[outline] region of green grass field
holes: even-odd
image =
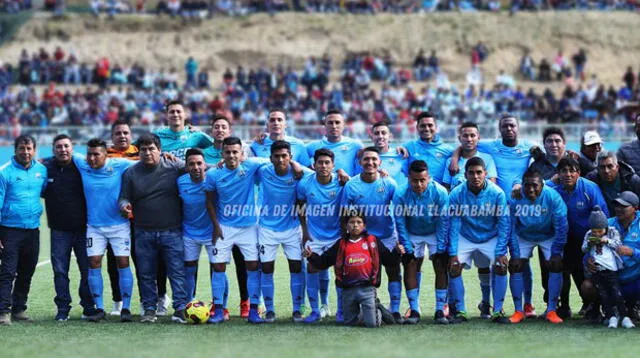
[[[509,356],[528,357],[588,357],[594,355],[610,357],[631,357],[640,336],[640,330],[609,330],[605,327],[589,325],[576,318],[557,327],[534,319],[518,325],[501,326],[479,319],[475,306],[480,300],[479,286],[475,270],[465,272],[466,301],[472,317],[471,321],[461,325],[439,326],[431,322],[434,304],[433,285],[433,270],[429,267],[424,268],[421,302],[424,320],[416,326],[385,326],[379,329],[352,328],[338,326],[330,320],[315,326],[295,325],[289,321],[291,308],[287,270],[284,257],[280,259],[276,271],[276,307],[280,319],[273,325],[251,326],[238,317],[238,293],[231,267],[229,268],[231,287],[229,303],[232,320],[222,325],[185,326],[171,323],[168,317],[160,319],[157,324],[121,323],[115,317],[96,324],[80,320],[81,310],[79,306],[74,307],[69,322],[60,323],[53,320],[56,310],[53,301],[54,293],[51,265],[45,262],[49,259],[49,230],[43,229],[41,235],[40,265],[34,275],[28,311],[36,322],[24,323],[16,322],[10,327],[0,327],[0,358],[17,357],[142,357],[199,356],[234,357],[239,356],[262,357],[366,357],[389,356],[472,357],[476,358]],[[199,299],[210,302],[210,284],[204,275],[199,275]],[[534,303],[539,313],[543,311],[542,291],[536,283]],[[72,275],[72,293],[77,291],[78,273],[74,268]],[[109,286],[105,272],[105,305],[110,306]],[[385,282],[379,292],[383,302],[389,302]],[[208,272],[206,257],[201,256],[200,272]],[[574,290],[572,306],[576,312],[580,307]],[[513,307],[509,296],[505,309],[510,315]],[[330,299],[335,312],[335,295],[332,289]],[[136,315],[139,306],[135,303],[132,310]],[[403,312],[408,305],[403,296]],[[135,291],[134,302],[139,302]]]

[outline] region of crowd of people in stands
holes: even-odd
[[[21,11],[28,10],[32,9],[32,0],[0,0],[0,13],[6,13],[13,14],[17,13]]]

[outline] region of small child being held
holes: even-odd
[[[605,215],[599,206],[595,206],[589,217],[589,225],[591,229],[586,233],[582,247],[582,251],[589,254],[593,258],[598,269],[592,276],[593,282],[598,291],[608,323],[608,328],[617,328],[620,317],[623,317],[621,323],[624,328],[633,328],[634,326],[631,320],[627,315],[627,309],[621,291],[617,272],[622,266],[622,261],[615,250],[621,245],[620,233],[613,227],[608,226],[608,221]],[[617,316],[614,308],[617,307]]]

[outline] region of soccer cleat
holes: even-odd
[[[225,321],[229,321],[230,319],[230,314],[228,310],[229,309],[224,308],[223,311],[223,316]]]
[[[394,324],[395,321],[393,315],[384,305],[380,303],[379,299],[376,298],[376,308],[380,311],[381,315],[382,322],[386,324]]]
[[[113,304],[112,310],[110,313],[111,316],[120,316],[123,304],[122,301],[114,301]]]
[[[257,309],[250,309],[249,312],[248,317],[247,319],[248,323],[256,324],[260,324],[265,323],[265,320],[262,319],[259,314]]]
[[[308,324],[312,324],[321,322],[322,318],[321,314],[317,312],[312,311],[303,321],[303,323]]]
[[[181,324],[186,324],[187,322],[186,315],[184,310],[176,310],[172,316],[171,318],[172,322],[175,322]]]
[[[446,325],[450,324],[449,323],[449,321],[442,310],[438,310],[437,312],[436,310],[434,317],[434,321],[439,324]]]
[[[480,312],[480,317],[483,319],[491,319],[492,317],[491,310],[491,306],[488,302],[482,301],[477,306]]]
[[[106,319],[106,315],[104,311],[105,310],[99,309],[92,315],[86,316],[86,320],[90,322],[99,322],[100,320],[104,320]]]
[[[445,304],[443,308],[443,313],[445,317],[449,317],[450,316],[450,312],[449,305],[447,304]]]
[[[449,318],[448,320],[450,323],[457,324],[463,323],[468,321],[468,317],[466,312],[464,311],[458,311],[455,316],[452,317],[454,318]]]
[[[511,323],[510,319],[505,316],[503,312],[494,312],[491,318],[493,322],[501,324],[511,324]]]
[[[621,323],[622,327],[627,328],[625,329],[630,329],[635,327],[635,326],[629,317],[624,317]]]
[[[563,321],[558,315],[556,312],[557,311],[548,311],[545,316],[546,321],[547,321],[554,324],[558,324],[563,323]]]
[[[294,311],[292,315],[292,319],[294,323],[301,323],[304,319],[302,312],[298,311]]]
[[[9,313],[0,313],[0,326],[3,325],[7,326],[12,324],[11,318]]]
[[[567,305],[563,305],[559,307],[558,307],[556,311],[558,315],[558,316],[564,320],[571,317],[572,313],[570,307]]]
[[[331,312],[329,306],[326,304],[322,304],[320,308],[320,314],[321,318],[323,318],[327,317],[331,315]]]
[[[242,300],[240,303],[240,317],[245,319],[249,317],[250,305],[250,304],[249,300]]]
[[[615,316],[613,316],[609,318],[608,323],[608,328],[618,328],[618,318]]]
[[[132,322],[133,320],[132,315],[129,309],[122,309],[120,314],[120,318],[121,322],[125,323],[126,322]]]
[[[521,321],[525,320],[526,314],[521,311],[515,311],[515,312],[510,318],[509,316],[509,320],[512,324],[523,322]]]
[[[393,312],[392,314],[394,319],[394,323],[397,324],[403,324],[404,322],[404,320],[402,316],[399,312]]]
[[[143,315],[141,316],[141,320],[139,320],[143,323],[154,323],[157,321],[156,312],[155,310],[145,310]]]
[[[411,309],[409,316],[405,318],[404,323],[407,324],[413,325],[418,323],[420,320],[420,313],[416,311],[412,310]]]
[[[214,309],[214,314],[209,317],[208,323],[212,324],[216,324],[223,323],[225,320],[224,313],[223,309]]]
[[[58,312],[55,317],[55,321],[60,322],[64,322],[68,321],[69,316],[67,312]]]
[[[274,311],[267,311],[265,315],[264,316],[264,322],[267,323],[274,323],[276,320],[276,315]]]
[[[338,310],[336,313],[335,317],[336,323],[341,324],[345,323],[344,322],[344,316],[342,311]]]
[[[537,312],[536,314],[535,308],[532,304],[528,303],[527,302],[524,306],[524,314],[526,318],[536,318],[537,316]]]
[[[12,313],[11,317],[13,321],[32,321],[32,319],[25,313],[27,312],[23,310],[23,311]]]
[[[405,312],[403,316],[405,319],[410,317],[411,311],[411,310],[409,307]]]

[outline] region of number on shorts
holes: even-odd
[[[90,248],[93,246],[93,239],[91,238],[87,238],[87,247]]]

